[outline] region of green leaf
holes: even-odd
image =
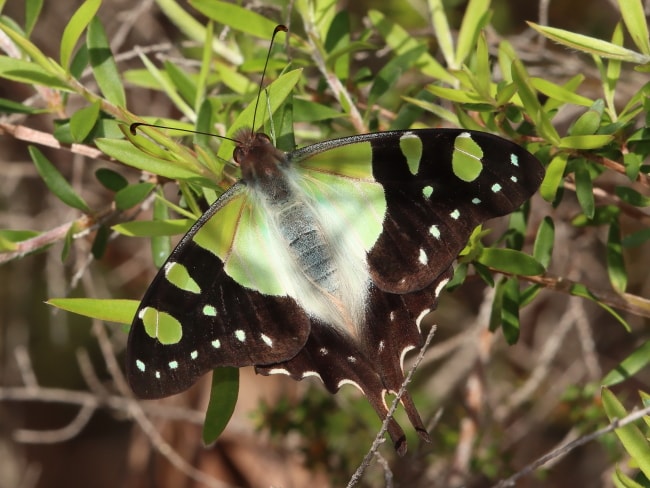
[[[183,99],[180,95],[170,79],[154,65],[144,53],[139,53],[140,59],[154,79],[158,82],[159,85],[165,93],[174,104],[183,114],[187,118],[191,121],[195,121],[196,116],[192,109]]]
[[[32,62],[0,55],[0,77],[26,84],[28,85],[33,84],[45,86],[54,89],[71,92],[71,88],[57,77],[53,75],[38,65]]]
[[[151,241],[151,247],[154,264],[159,268],[162,266],[172,251],[172,244],[169,236],[154,236]],[[155,222],[169,221],[169,209],[162,199],[163,198],[159,198],[154,201],[153,216]],[[162,197],[162,189],[159,187],[158,192],[159,197]]]
[[[412,50],[421,44],[411,34],[395,23],[390,20],[382,13],[376,10],[369,10],[368,17],[372,23],[386,41],[387,45],[391,47],[398,55]],[[419,66],[422,73],[445,82],[450,85],[455,85],[456,79],[450,74],[428,52],[424,52],[417,61],[417,66]]]
[[[108,243],[110,235],[109,229],[104,225],[100,225],[97,231],[92,245],[91,252],[94,258],[94,259],[98,260],[102,258],[106,250]]]
[[[551,98],[563,103],[567,103],[589,107],[594,103],[591,99],[580,95],[571,90],[542,78],[531,77],[530,80],[532,86],[538,91]]]
[[[264,39],[270,39],[277,24],[276,22],[251,10],[232,3],[229,3],[216,0],[190,0],[190,4],[200,12],[212,20],[221,24],[229,26],[234,29],[245,33],[249,35]]]
[[[647,242],[650,238],[650,228],[645,228],[638,231],[625,236],[622,240],[622,245],[626,248],[632,247],[636,247],[642,245]]]
[[[270,107],[271,113],[273,113],[284,103],[285,99],[289,96],[300,79],[302,72],[301,68],[285,73],[267,87],[261,94],[259,101],[260,112],[263,107]],[[227,133],[228,137],[232,137],[242,128],[251,128],[253,121],[255,106],[254,102],[247,106],[240,114],[232,124]],[[218,157],[227,160],[231,158],[234,148],[234,143],[227,141],[223,141],[218,152]],[[258,130],[260,125],[264,124],[269,117],[268,110],[263,113],[258,113],[256,120],[257,126],[251,129]]]
[[[650,446],[646,438],[636,425],[632,424],[628,424],[619,428],[614,431],[626,450],[635,461],[646,477],[650,479]],[[624,418],[627,414],[623,405],[609,389],[603,388],[601,391],[603,406],[608,417],[611,421]]]
[[[2,98],[0,98],[0,112],[7,113],[37,114],[43,113],[47,113],[49,111],[43,108],[31,107],[18,102]]]
[[[622,200],[631,205],[639,207],[646,207],[650,206],[650,197],[645,196],[641,194],[635,190],[629,187],[617,186],[615,189],[615,194]]]
[[[593,185],[589,171],[585,164],[577,164],[575,168],[575,174],[576,192],[578,200],[585,215],[589,219],[593,218],[595,206],[593,192]]]
[[[134,237],[144,237],[167,236],[178,235],[186,233],[195,220],[187,219],[168,219],[166,220],[144,221],[132,221],[114,225],[111,229],[123,235]]]
[[[455,62],[455,66],[459,66],[463,64],[471,52],[475,51],[477,38],[482,29],[487,23],[489,19],[489,10],[490,0],[470,0],[465,9],[465,12],[458,35]]]
[[[503,297],[505,289],[504,287],[507,279],[503,276],[497,283],[495,289],[494,299],[492,305],[489,322],[489,327],[488,327],[491,332],[495,332],[501,325],[502,321]]]
[[[124,88],[103,27],[98,18],[94,16],[88,25],[87,42],[90,63],[96,80],[102,93],[110,102],[118,107],[126,107],[126,101]]]
[[[144,182],[139,184],[130,185],[118,191],[115,195],[115,202],[118,210],[126,210],[139,204],[149,195],[156,185],[153,183]]]
[[[168,161],[150,156],[140,151],[132,145],[129,141],[108,139],[97,139],[95,142],[102,152],[111,157],[132,167],[171,179],[190,179],[201,175],[180,166],[175,162]]]
[[[129,184],[125,177],[118,173],[110,169],[106,168],[100,168],[95,171],[95,176],[102,185],[108,189],[112,191],[116,192],[124,188]]]
[[[646,13],[643,4],[641,0],[618,0],[620,11],[624,22],[627,29],[634,42],[641,52],[650,56],[650,44]]]
[[[468,103],[466,104],[484,103],[483,97],[475,93],[463,89],[447,88],[432,84],[427,86],[427,90],[439,97],[443,99],[458,103]]]
[[[438,42],[438,46],[444,58],[447,65],[451,68],[458,68],[459,66],[455,65],[453,40],[447,17],[442,0],[428,0],[429,10],[431,16],[433,28],[433,32]]]
[[[0,253],[14,251],[18,249],[17,243],[33,238],[41,234],[40,232],[29,230],[0,229]]]
[[[156,0],[157,4],[170,21],[188,38],[200,44],[204,44],[207,38],[208,33],[206,28],[186,11],[174,0]],[[231,47],[229,47],[216,36],[210,36],[211,42],[209,46],[218,55],[234,65],[241,65],[243,61],[242,57],[239,51]]]
[[[571,126],[568,131],[569,134],[573,136],[580,135],[592,135],[596,133],[600,126],[604,110],[604,103],[602,99],[596,101],[589,110],[582,114]]]
[[[607,268],[610,281],[614,289],[620,293],[624,293],[627,287],[627,276],[624,259],[622,251],[619,223],[617,219],[611,222],[608,235],[607,248],[606,257],[607,255]]]
[[[73,114],[70,120],[70,131],[75,141],[80,142],[84,141],[89,134],[90,134],[98,120],[100,113],[101,102],[98,100],[90,105],[79,110]]]
[[[29,151],[37,170],[47,186],[53,194],[66,204],[85,213],[90,213],[90,209],[84,200],[79,196],[56,168],[52,164],[37,148],[30,146]]]
[[[478,257],[476,261],[484,265],[500,271],[523,276],[536,276],[544,273],[544,266],[532,257],[524,253],[510,249],[490,248],[485,248]]]
[[[640,371],[645,368],[650,364],[650,341],[647,341],[637,348],[605,376],[601,382],[602,386],[613,386],[633,377]]]
[[[138,308],[139,302],[134,300],[118,299],[101,299],[79,298],[50,298],[46,303],[61,309],[74,313],[96,319],[124,324],[131,324]]]
[[[537,97],[537,95],[529,79],[528,74],[520,60],[515,60],[512,65],[512,78],[518,89],[518,94],[522,102],[526,113],[532,118],[536,125],[539,133],[553,145],[559,144],[560,138],[550,119],[543,109]]]
[[[527,22],[529,26],[539,32],[546,37],[561,44],[573,49],[610,59],[614,59],[641,64],[645,64],[650,62],[650,56],[636,52],[606,41],[561,29],[546,26],[542,26],[531,22]],[[641,18],[645,21],[645,17]]]
[[[73,51],[81,35],[97,12],[102,0],[86,0],[77,10],[72,16],[65,28],[61,39],[60,48],[60,62],[62,67],[67,70],[69,69]]]
[[[44,0],[25,0],[25,25],[24,30],[28,38],[30,36],[35,25],[42,10]]]
[[[614,135],[573,135],[560,138],[558,146],[561,148],[565,149],[588,150],[601,148],[609,143],[614,139]]]
[[[503,334],[508,344],[515,344],[518,340],[520,332],[519,307],[520,298],[519,295],[519,281],[513,278],[505,279],[503,286],[502,305],[501,314]]]
[[[237,401],[239,386],[239,369],[231,367],[222,367],[213,371],[211,392],[204,423],[202,435],[204,444],[209,445],[216,441],[227,425],[233,413]]]
[[[635,481],[621,471],[621,469],[617,466],[615,470],[612,474],[612,480],[614,483],[616,488],[648,488],[647,484],[643,485]]]
[[[546,215],[540,224],[535,241],[533,251],[533,256],[537,261],[543,265],[545,269],[549,266],[551,260],[554,243],[555,232],[554,225],[552,218]]]

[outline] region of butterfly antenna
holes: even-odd
[[[257,112],[258,107],[261,94],[263,87],[265,75],[270,57],[271,52],[275,37],[280,32],[288,32],[288,28],[284,25],[280,25],[282,24],[276,26],[273,32],[263,69],[262,76],[259,86],[255,106],[253,118],[253,122],[251,128],[251,134],[255,133],[255,124]]]

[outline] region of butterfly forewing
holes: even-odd
[[[241,285],[226,273],[219,249],[230,257],[239,220],[218,220],[230,212],[229,206],[246,209],[247,203],[239,201],[247,195],[241,188],[234,187],[210,208],[184,237],[163,266],[144,296],[133,323],[129,338],[127,360],[127,378],[135,393],[142,398],[158,398],[178,393],[188,388],[204,373],[219,366],[243,366],[274,363],[294,356],[305,345],[309,332],[309,320],[301,308],[290,297],[267,295]],[[218,222],[222,224],[221,232],[214,235],[211,241],[200,234]]]

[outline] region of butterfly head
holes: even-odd
[[[242,174],[242,180],[247,183],[268,179],[278,174],[278,165],[286,160],[286,154],[274,146],[269,136],[261,132],[255,133],[246,128],[236,135],[237,144],[233,154],[233,159],[240,166]]]

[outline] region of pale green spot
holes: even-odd
[[[512,153],[510,158],[511,164],[515,166],[519,166],[518,160],[518,156],[516,154]]]
[[[186,267],[178,262],[168,262],[165,266],[165,276],[170,283],[185,291],[196,294],[200,294],[201,290],[198,284],[191,277]]]
[[[143,323],[147,334],[151,337],[158,340],[162,344],[167,345],[179,343],[182,337],[182,326],[180,322],[168,313],[159,311],[152,307],[145,307],[140,311],[139,316]]]
[[[419,262],[423,265],[427,265],[428,261],[428,257],[425,252],[424,249],[420,249],[419,256]]]
[[[476,205],[480,204],[481,202],[482,201],[478,198],[476,197],[472,199],[472,203]]]
[[[432,186],[428,185],[429,186],[425,186],[422,191],[423,195],[427,198],[430,198],[434,191]]]
[[[191,359],[195,360],[198,356],[198,351],[194,350],[195,351],[192,351],[190,355]]]
[[[429,232],[434,238],[439,239],[440,239],[441,236],[440,231],[437,225],[432,225],[429,230]]]
[[[207,316],[215,317],[217,315],[217,311],[215,307],[211,305],[205,305],[202,310],[202,313]]]
[[[513,176],[510,177],[510,178],[512,182],[516,183],[518,182],[518,178],[517,177],[513,175]]]
[[[169,368],[172,369],[177,369],[178,367],[178,362],[176,361],[172,361],[168,363]]]
[[[399,143],[400,145],[400,149],[406,158],[410,172],[414,175],[418,173],[423,151],[423,144],[421,138],[410,132],[406,132],[400,139]]]
[[[456,220],[460,217],[460,213],[458,209],[456,209],[450,213],[450,217],[455,220]]]
[[[221,343],[220,340],[217,339],[211,342],[212,345],[215,349],[219,349],[221,347]]]
[[[138,359],[137,361],[136,359],[136,366],[141,372],[145,372],[146,368],[145,363]]]
[[[317,153],[311,153],[308,157],[295,162],[299,167],[308,170],[359,180],[374,180],[372,169],[372,144],[368,141],[363,141],[334,147],[328,146],[324,146],[322,151]]]
[[[160,379],[161,377],[160,372],[158,371],[156,371],[155,375],[156,379]]]
[[[491,189],[493,193],[498,193],[502,188],[500,184],[498,183],[494,183],[496,184],[492,185]]]
[[[246,339],[246,335],[245,331],[239,329],[235,331],[235,336],[240,342],[244,342]]]
[[[452,156],[452,168],[455,175],[460,179],[467,182],[472,182],[479,176],[483,168],[483,164],[481,160],[483,157],[483,152],[480,146],[472,139],[471,134],[463,132],[454,140],[454,150]]]

